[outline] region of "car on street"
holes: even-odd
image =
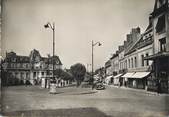
[[[104,90],[105,88],[105,87],[102,82],[98,82],[100,83],[97,83],[95,88],[97,89],[95,90]]]

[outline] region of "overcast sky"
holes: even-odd
[[[50,22],[55,22],[56,30],[55,34],[56,36],[55,40],[56,44],[56,53],[60,58],[64,66],[68,68],[73,64],[79,62],[83,63],[85,65],[91,63],[91,41],[94,40],[94,42],[100,41],[103,45],[99,47],[97,46],[94,47],[94,58],[95,68],[99,67],[104,66],[104,64],[117,49],[119,45],[123,44],[123,42],[126,38],[126,34],[130,32],[131,28],[134,28],[140,25],[142,33],[145,30],[148,24],[148,15],[152,12],[155,0],[4,0],[3,7],[3,30],[2,34],[3,38],[2,42],[3,54],[7,51],[13,51],[20,55],[29,55],[30,51],[35,48],[35,49],[39,50],[42,56],[47,56],[48,53],[52,54],[52,30],[43,28],[45,23]]]

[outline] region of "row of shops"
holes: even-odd
[[[109,84],[112,84],[116,86],[122,86],[134,88],[145,89],[147,85],[147,79],[150,74],[150,72],[130,72],[123,74],[119,74],[115,76],[109,76],[104,80],[108,81],[105,83]]]
[[[130,33],[126,35],[126,38],[123,44],[119,46],[117,51],[113,55],[105,64],[105,70],[106,78],[105,80],[106,84],[112,84],[120,86],[124,86],[133,88],[144,89],[152,91],[156,91],[162,93],[169,93],[169,4],[168,0],[156,0],[155,2],[153,11],[149,15],[149,23],[145,31],[143,32],[142,33],[140,28],[132,28],[131,32]]]
[[[148,91],[152,91],[162,93],[169,93],[169,82],[166,77],[166,72],[161,73],[160,78],[156,78],[154,77],[154,73],[148,72],[130,72],[123,74],[119,74],[115,76],[111,75],[112,76],[107,76],[105,79],[105,83],[108,85],[112,85],[120,87],[122,86],[125,87],[139,89],[143,89]]]

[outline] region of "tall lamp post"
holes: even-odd
[[[52,29],[53,35],[53,52],[52,63],[53,67],[52,72],[52,83],[50,85],[50,93],[54,93],[52,94],[56,93],[56,82],[54,76],[54,61],[55,47],[55,24],[54,23],[52,24],[48,22],[46,25],[43,26],[46,28],[48,28]]]
[[[94,73],[93,75],[94,67],[94,53],[93,55],[94,46],[99,45],[97,46],[101,46],[101,43],[99,42],[94,43],[93,39],[92,42],[92,78],[94,82]],[[93,84],[92,89],[94,88],[94,84],[92,83]]]
[[[46,28],[51,28],[53,32],[53,52],[52,63],[53,67],[52,71],[53,75],[52,73],[52,79],[55,80],[54,75],[54,61],[55,47],[55,26],[54,22],[52,26],[51,23],[48,22],[46,25],[43,26]]]

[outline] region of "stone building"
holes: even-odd
[[[132,29],[129,35],[128,33],[126,37],[127,38],[124,42],[124,45],[122,45],[118,47],[118,51],[116,51],[116,55],[115,53],[110,60],[111,62],[111,69],[114,74],[113,79],[114,85],[118,85],[123,86],[121,85],[128,86],[134,88],[145,88],[147,84],[147,78],[151,73],[152,66],[152,62],[147,60],[144,60],[144,57],[147,57],[153,54],[153,38],[152,21],[150,16],[149,24],[147,28],[144,33],[141,34],[141,31],[139,27],[135,28]]]
[[[141,34],[141,36],[133,45],[126,53],[125,51],[125,59],[127,66],[126,65],[127,71],[127,73],[122,76],[124,78],[123,83],[128,82],[128,86],[130,87],[137,88],[145,88],[147,84],[147,79],[151,72],[151,68],[152,62],[148,61],[145,61],[144,58],[145,57],[149,56],[153,54],[153,37],[152,24],[151,19],[147,28],[143,34]]]
[[[169,5],[168,0],[156,0],[155,3],[153,12],[150,14],[152,18],[153,33],[154,43],[153,42],[154,53],[152,56],[146,57],[145,56],[145,60],[148,60],[153,61],[153,69],[152,82],[150,82],[151,86],[152,87],[158,86],[157,87],[157,89],[159,92],[163,92],[168,93],[169,91]]]
[[[62,64],[58,56],[50,57],[51,56],[46,57],[42,57],[38,51],[34,49],[34,50],[31,51],[29,56],[25,56],[17,55],[16,53],[12,52],[6,53],[6,57],[3,62],[2,65],[5,72],[6,70],[6,79],[9,80],[16,78],[17,79],[24,82],[25,83],[27,79],[32,84],[40,83],[41,79],[44,77],[51,77],[53,72],[52,73],[53,67],[53,60],[54,62],[54,69],[62,69]]]

